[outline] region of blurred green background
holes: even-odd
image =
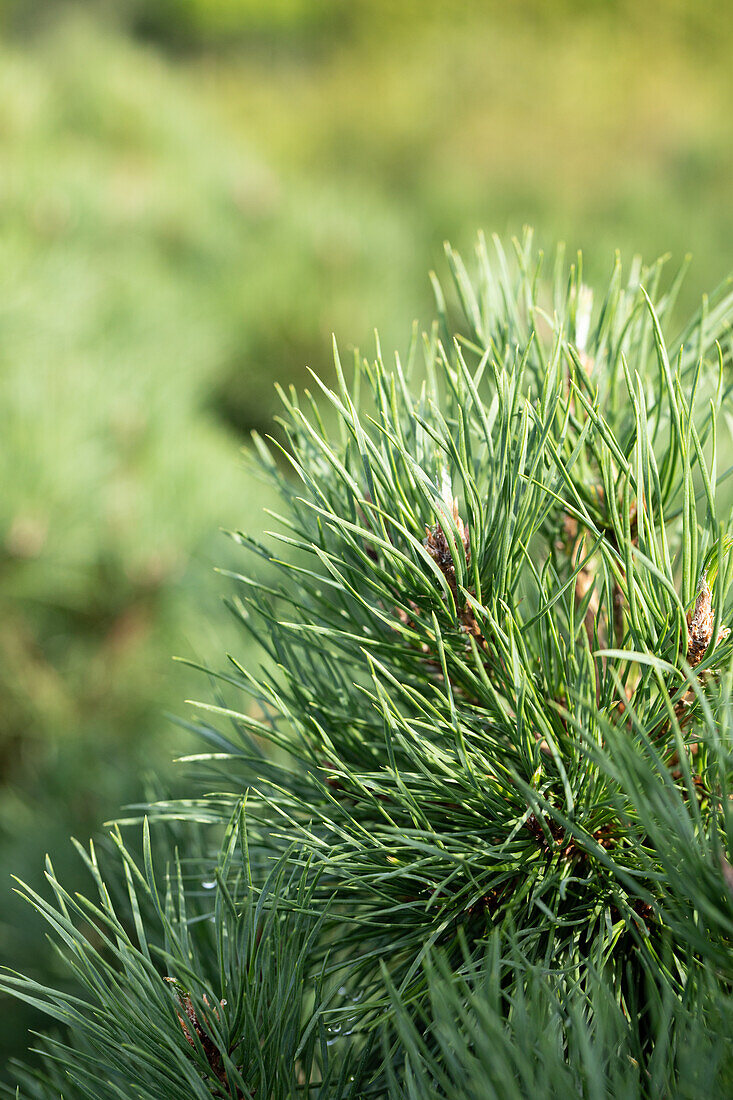
[[[41,948],[40,927],[11,896],[11,872],[39,885],[46,850],[70,885],[76,874],[67,835],[87,836],[143,790],[142,773],[170,777],[170,757],[190,746],[164,713],[184,713],[184,697],[207,694],[200,677],[170,661],[173,653],[219,662],[232,636],[212,564],[227,565],[233,554],[219,527],[262,526],[263,491],[242,469],[237,454],[252,427],[267,426],[275,408],[273,380],[304,382],[306,365],[329,372],[329,332],[368,351],[377,325],[385,348],[406,348],[411,319],[432,317],[427,269],[441,265],[443,239],[470,251],[478,227],[507,233],[532,222],[545,242],[585,248],[588,279],[608,273],[614,252],[695,254],[681,306],[688,306],[733,268],[733,26],[728,6],[681,0],[639,4],[621,0],[487,0],[114,0],[0,0],[0,877],[0,959],[40,977],[54,976],[55,961]],[[24,1048],[33,1015],[0,1003],[0,1064]]]

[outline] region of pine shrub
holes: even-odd
[[[233,580],[232,611],[263,656],[257,669],[231,656],[195,726],[210,750],[190,759],[198,784],[190,799],[147,806],[140,863],[129,854],[120,827],[101,848],[80,849],[94,885],[88,897],[68,893],[47,864],[52,900],[24,891],[47,923],[81,989],[72,996],[6,971],[3,987],[47,1012],[61,1030],[42,1041],[32,1068],[18,1067],[19,1096],[80,1098],[309,1098],[724,1097],[733,1094],[733,916],[732,703],[730,466],[720,472],[731,417],[733,291],[722,285],[679,332],[672,327],[681,274],[668,281],[662,264],[615,266],[605,295],[596,298],[559,250],[549,278],[529,234],[509,250],[479,242],[475,277],[449,249],[450,291],[435,284],[438,318],[428,336],[414,332],[406,362],[355,359],[349,380],[336,352],[337,387],[283,395],[282,445],[255,439],[259,467],[281,496],[269,542],[237,533],[247,563]]]

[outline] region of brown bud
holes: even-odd
[[[705,575],[702,576],[694,608],[687,616],[688,629],[687,658],[690,665],[694,668],[700,663],[711,641],[713,634],[715,611],[712,605],[712,592]],[[726,626],[719,631],[717,642],[721,641],[728,636],[729,630]]]
[[[173,978],[165,978],[166,981],[173,985],[180,1007],[182,1011],[177,1013],[179,1022],[187,1041],[194,1048],[196,1044],[193,1035],[194,1031],[200,1042],[208,1062],[214,1072],[218,1075],[221,1070],[221,1055],[215,1043],[200,1023],[190,995],[184,991],[179,982]],[[213,1016],[218,1019],[219,1013],[217,1007],[212,1007]],[[208,1008],[209,1004],[208,998],[204,995],[202,1001]],[[226,1003],[221,1001],[222,1006]]]
[[[449,544],[441,524],[438,523],[431,527],[426,527],[426,537],[423,544],[440,569],[447,575],[448,570],[452,570],[452,576],[455,577],[455,568]],[[469,541],[468,532],[459,514],[457,500],[453,498],[452,507],[452,517],[468,561]]]

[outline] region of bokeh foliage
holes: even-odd
[[[273,409],[272,380],[298,380],[306,363],[327,372],[329,332],[364,346],[376,322],[387,347],[404,342],[404,317],[430,315],[426,269],[437,262],[444,236],[465,244],[479,225],[500,229],[534,221],[543,233],[585,247],[599,277],[613,249],[695,254],[695,264],[681,296],[683,308],[733,266],[731,17],[724,7],[676,0],[672,3],[471,3],[382,0],[159,0],[66,4],[48,0],[0,0],[5,39],[0,49],[0,401],[3,415],[0,515],[0,876],[39,880],[42,852],[51,847],[62,878],[68,832],[85,836],[140,790],[140,770],[162,771],[181,735],[171,736],[162,715],[189,694],[186,674],[171,667],[170,654],[218,655],[227,619],[216,620],[210,561],[227,562],[217,527],[251,524],[263,492],[237,468],[236,449],[249,427],[267,425]],[[2,885],[0,954],[20,970],[38,964],[37,934]],[[0,1059],[20,1043],[27,1020],[15,1014],[0,1038]]]

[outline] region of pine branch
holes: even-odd
[[[102,905],[71,900],[55,880],[56,907],[34,896],[88,991],[82,1004],[14,977],[5,986],[40,1002],[72,1029],[77,1095],[88,1096],[103,1063],[117,1074],[103,1098],[126,1079],[144,1096],[172,1096],[173,1081],[196,1081],[190,1095],[429,1096],[557,1094],[592,1096],[724,1095],[732,1070],[731,714],[731,520],[719,505],[728,472],[718,475],[719,426],[731,398],[730,286],[720,288],[676,339],[668,337],[678,280],[665,289],[662,265],[634,266],[626,281],[617,262],[600,306],[583,283],[581,261],[568,268],[560,255],[549,285],[541,279],[542,258],[527,235],[511,252],[479,242],[475,277],[449,249],[452,291],[437,290],[438,323],[420,346],[414,337],[406,364],[356,359],[350,384],[335,349],[335,386],[314,379],[314,393],[283,395],[286,478],[275,458],[276,444],[257,441],[260,467],[282,496],[266,546],[238,534],[247,559],[230,606],[246,632],[262,642],[262,668],[253,671],[233,656],[197,726],[214,750],[195,757],[198,770],[209,766],[207,796],[150,807],[154,818],[219,824],[225,835],[210,900],[176,871],[160,900],[150,857],[138,870],[121,849],[136,940],[112,910],[93,859]],[[95,923],[110,959],[73,925],[73,916]],[[152,1068],[149,1035],[166,1048],[163,1065]]]

